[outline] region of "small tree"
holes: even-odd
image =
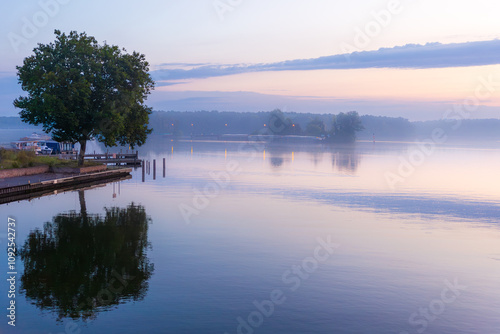
[[[14,106],[21,109],[20,116],[23,121],[35,125],[43,125],[44,132],[51,133],[54,140],[80,143],[81,148],[77,163],[82,166],[87,141],[96,139],[108,146],[124,145],[139,146],[145,143],[147,136],[152,131],[148,126],[150,110],[144,103],[154,86],[154,82],[149,74],[149,65],[144,55],[136,52],[128,55],[124,49],[106,44],[100,46],[94,37],[72,31],[67,35],[55,29],[56,41],[49,44],[38,44],[33,55],[24,59],[23,66],[17,66],[19,82],[28,95],[17,98],[14,102]]]
[[[356,132],[360,131],[364,129],[360,117],[356,111],[351,111],[347,113],[342,112],[337,115],[333,117],[333,121],[332,128],[330,136],[330,140],[336,142],[347,143],[354,142],[356,138]]]
[[[317,117],[316,117],[308,123],[306,127],[306,133],[309,135],[318,137],[324,135],[326,131],[326,128],[324,122]]]

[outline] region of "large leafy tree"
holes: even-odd
[[[100,46],[94,37],[72,31],[68,35],[55,30],[56,40],[48,44],[38,44],[33,55],[24,59],[23,66],[17,66],[19,83],[27,94],[16,99],[14,105],[21,109],[20,116],[23,121],[35,125],[43,125],[44,132],[50,132],[55,140],[81,144],[78,162],[82,166],[87,140],[96,139],[107,146],[124,145],[139,146],[145,143],[147,136],[152,131],[148,126],[151,109],[144,104],[154,86],[154,82],[149,73],[149,65],[144,55],[136,52],[130,54],[116,46],[105,44]]]

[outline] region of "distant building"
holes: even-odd
[[[52,154],[71,153],[75,153],[76,151],[73,143],[65,142],[58,142],[51,139],[51,137],[45,134],[39,134],[34,132],[31,136],[21,138],[17,141],[11,143],[12,147],[19,150],[24,150],[33,151],[37,154]]]

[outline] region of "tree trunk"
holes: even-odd
[[[80,190],[78,191],[79,195],[80,209],[80,213],[82,217],[86,222],[87,218],[87,212],[86,203],[85,199],[84,190]]]
[[[80,150],[78,158],[78,166],[83,166],[85,153],[86,147],[86,140],[82,140],[81,142],[80,140]]]

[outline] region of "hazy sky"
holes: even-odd
[[[312,0],[147,0],[139,1],[24,0],[15,2],[2,2],[0,26],[3,35],[0,41],[0,115],[16,115],[11,101],[21,92],[16,85],[15,69],[39,42],[48,43],[54,39],[53,29],[84,31],[102,41],[146,54],[158,86],[149,101],[155,109],[260,111],[281,108],[287,111],[334,112],[356,110],[362,114],[376,114],[406,117],[412,119],[440,119],[455,105],[466,110],[472,117],[500,117],[500,43],[499,2],[491,0],[433,0],[360,0],[356,1]]]

